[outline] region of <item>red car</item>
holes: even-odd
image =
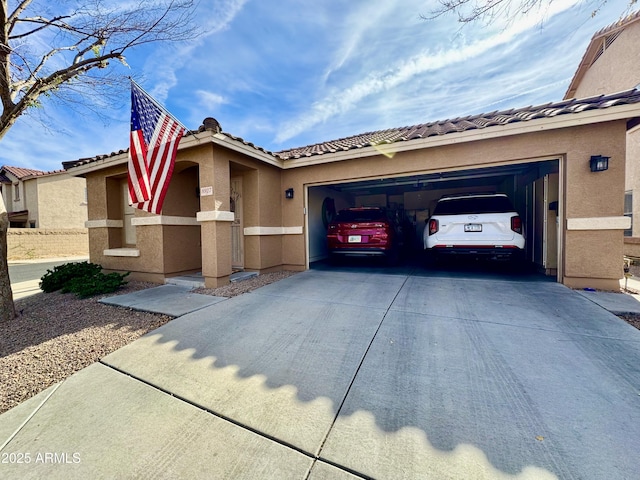
[[[358,207],[341,210],[334,221],[328,225],[327,240],[330,257],[335,258],[339,256],[383,256],[394,263],[398,256],[396,223],[392,215],[385,209],[377,207]]]

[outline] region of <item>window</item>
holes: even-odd
[[[633,218],[633,191],[626,191],[624,199],[624,216],[631,218],[631,228],[624,230],[624,236],[632,236]]]

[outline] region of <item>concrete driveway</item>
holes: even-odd
[[[640,477],[640,332],[578,293],[538,277],[429,272],[419,269],[348,269],[308,271],[241,296],[225,300],[180,317],[0,417],[0,465],[0,478],[118,478],[331,479],[630,479]],[[18,455],[29,454],[30,462],[17,463]]]

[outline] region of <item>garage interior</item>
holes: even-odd
[[[364,206],[384,207],[392,211],[403,227],[404,241],[402,257],[406,259],[419,258],[422,251],[422,235],[425,224],[439,199],[444,195],[478,193],[506,193],[523,220],[526,239],[526,259],[536,270],[550,276],[556,276],[558,265],[558,218],[562,207],[559,202],[559,160],[555,159],[493,167],[383,178],[354,179],[340,183],[308,186],[308,240],[309,264],[328,258],[326,239],[327,225],[327,198],[334,203],[336,212],[349,207]]]

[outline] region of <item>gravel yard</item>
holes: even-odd
[[[142,312],[102,304],[97,301],[106,295],[85,299],[78,299],[73,294],[41,293],[14,301],[18,315],[12,322],[0,326],[0,386],[0,413],[4,412],[112,352],[171,320],[170,316]],[[295,272],[286,271],[265,274],[240,282],[215,289],[197,289],[197,293],[219,296],[230,297],[244,293],[294,274]],[[156,286],[151,283],[131,282],[114,294],[118,295]]]

